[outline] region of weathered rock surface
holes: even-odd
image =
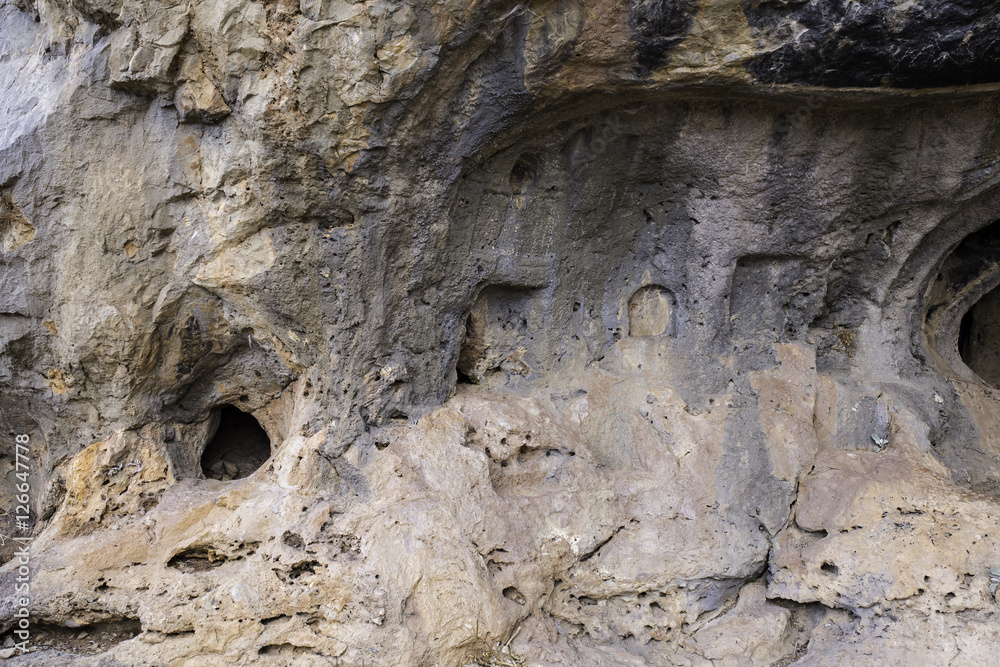
[[[701,2],[548,0],[530,4],[321,0],[166,3],[154,0],[0,0],[0,418],[3,503],[16,496],[15,435],[30,436],[32,654],[4,648],[13,665],[464,665],[481,646],[505,646],[532,665],[990,664],[1000,647],[989,568],[1000,565],[1000,350],[998,346],[1000,102],[996,3]],[[17,559],[0,568],[0,630],[15,638]],[[16,528],[6,516],[0,555],[9,560]]]

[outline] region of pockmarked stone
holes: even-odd
[[[0,6],[0,499],[0,574],[0,655],[14,667],[126,665],[214,666],[423,665],[987,665],[996,663],[1000,534],[1000,343],[999,43],[997,2],[862,3],[803,0],[300,1],[16,0]]]

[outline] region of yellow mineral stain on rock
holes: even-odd
[[[632,39],[630,35],[628,4],[622,1],[585,6],[574,0],[556,0],[532,6],[525,52],[525,78],[528,89],[544,87],[552,91],[584,90],[605,87],[612,82],[632,79],[634,69]]]
[[[9,194],[4,193],[0,195],[0,252],[6,253],[16,250],[32,240],[35,234],[35,228],[28,222],[20,208]]]
[[[62,395],[66,394],[70,387],[71,381],[68,382],[61,370],[55,369],[49,369],[46,374],[46,381],[51,391],[55,394]]]
[[[74,457],[69,466],[65,500],[52,521],[54,532],[65,536],[89,532],[94,529],[106,518],[139,514],[143,505],[143,494],[159,494],[175,480],[157,442],[133,431],[118,431],[106,440],[92,443]],[[146,558],[148,545],[138,541],[134,546],[139,556]]]
[[[677,82],[693,79],[704,81],[707,75],[715,75],[728,80],[750,80],[750,76],[745,67],[747,60],[761,52],[761,48],[752,32],[741,3],[730,0],[702,0],[685,40],[671,51],[665,65],[654,73],[654,80]]]

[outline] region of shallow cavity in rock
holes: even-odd
[[[231,405],[221,406],[218,426],[215,433],[208,443],[201,457],[201,467],[206,478],[216,479],[225,481],[243,478],[253,473],[268,459],[271,453],[270,439],[257,420],[252,416]]]
[[[961,323],[959,339],[959,353],[967,366],[986,382],[995,387],[1000,387],[1000,332],[1000,289],[994,289],[981,298],[964,316]]]

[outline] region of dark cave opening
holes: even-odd
[[[960,326],[958,342],[958,348],[960,356],[968,366],[970,357],[972,334],[973,313],[974,307],[963,316]]]
[[[936,347],[944,363],[967,381],[976,379],[995,387],[1000,387],[1000,268],[1000,219],[965,237],[942,261],[936,277],[930,284],[926,297],[926,317],[931,344]]]
[[[206,446],[201,458],[201,465],[203,473],[206,478],[228,481],[247,477],[263,465],[271,453],[270,439],[255,417],[231,405],[224,405],[219,410],[219,421],[215,432]]]
[[[964,363],[983,380],[993,386],[1000,387],[1000,288],[996,288],[985,295],[966,312],[962,319],[959,332],[958,345],[959,353]]]

